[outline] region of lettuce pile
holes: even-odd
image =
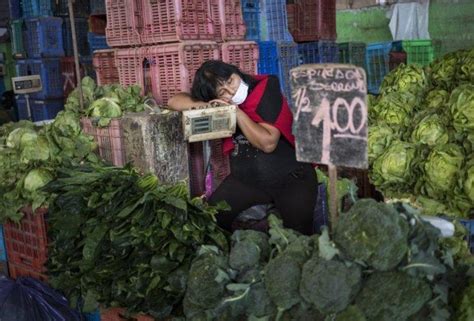
[[[467,51],[460,51],[448,54],[424,69],[415,65],[402,65],[387,75],[382,84],[380,96],[370,98],[369,115],[368,158],[370,165],[370,177],[375,186],[388,198],[398,198],[409,199],[415,205],[422,208],[425,214],[446,214],[459,218],[466,218],[474,216],[474,78],[474,49]]]

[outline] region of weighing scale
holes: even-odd
[[[31,112],[29,98],[29,94],[41,91],[42,87],[41,77],[38,75],[32,75],[28,76],[12,77],[13,90],[15,94],[24,94],[27,106],[28,119],[32,121]],[[45,122],[40,122],[43,123]]]

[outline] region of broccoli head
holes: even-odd
[[[358,307],[353,305],[348,307],[343,311],[339,313],[338,313],[334,321],[367,321],[365,317]]]
[[[334,241],[341,250],[355,260],[362,261],[380,271],[387,271],[392,269],[400,263],[406,254],[408,249],[408,235],[409,229],[408,224],[404,218],[398,214],[396,210],[390,205],[377,202],[371,199],[365,199],[358,201],[347,213],[342,214],[335,228],[334,237]]]
[[[405,273],[401,272],[379,272],[370,276],[357,296],[355,302],[369,321],[405,321],[412,315],[418,312],[432,297],[432,293],[429,285],[421,279],[412,277]]]
[[[285,254],[281,254],[269,262],[266,266],[264,272],[265,286],[271,299],[276,305],[279,310],[287,310],[301,301],[298,289],[299,287],[301,276],[301,271],[300,264],[294,260],[294,258]]]
[[[233,244],[245,241],[253,243],[259,247],[260,251],[262,260],[267,260],[270,254],[270,250],[269,239],[266,233],[252,230],[236,230],[232,235],[231,239]]]
[[[183,304],[184,311],[187,317],[191,316],[200,311],[212,309],[217,306],[225,295],[226,291],[225,286],[230,282],[226,272],[228,268],[227,263],[227,258],[219,253],[208,252],[198,256],[192,263],[188,276],[186,292]]]
[[[229,265],[240,272],[258,265],[261,257],[260,248],[254,243],[247,241],[241,241],[243,242],[238,242],[234,245],[233,245],[229,255]]]
[[[354,264],[348,267],[344,263],[332,260],[328,261],[317,257],[313,257],[305,263],[303,267],[300,288],[300,294],[305,300],[313,305],[321,312],[325,314],[336,313],[345,309],[350,303],[359,290],[361,281],[361,270],[358,266]]]

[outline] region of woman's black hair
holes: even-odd
[[[206,102],[218,98],[216,90],[218,86],[224,83],[229,79],[231,75],[235,73],[243,79],[243,81],[250,85],[253,81],[251,76],[244,73],[237,67],[219,60],[210,60],[205,62],[204,62],[196,72],[193,82],[191,91],[191,95],[194,99]]]

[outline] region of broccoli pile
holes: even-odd
[[[449,321],[457,313],[456,306],[462,306],[461,321],[468,312],[467,304],[453,304],[453,291],[463,291],[466,286],[457,284],[454,279],[465,279],[474,263],[472,257],[461,260],[454,259],[451,252],[440,241],[440,231],[421,219],[416,210],[404,204],[386,204],[367,199],[358,201],[348,212],[342,214],[332,236],[325,229],[321,235],[305,236],[284,227],[276,216],[269,216],[270,229],[269,234],[250,230],[234,232],[229,255],[209,246],[201,248],[196,259],[192,262],[184,303],[185,320],[254,321],[416,321]],[[470,296],[472,291],[465,290],[465,298],[455,298],[460,302]]]

